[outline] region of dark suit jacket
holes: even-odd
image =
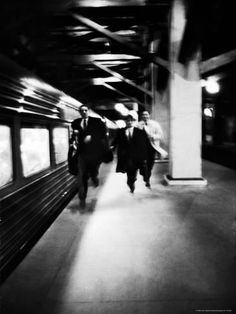
[[[116,172],[127,172],[128,168],[131,163],[135,168],[139,168],[147,158],[147,154],[148,140],[145,132],[135,127],[134,127],[132,139],[128,139],[126,132],[126,128],[120,129],[118,132],[117,137],[114,142],[114,144],[117,148],[117,165]]]
[[[97,160],[102,159],[106,145],[107,139],[107,129],[105,124],[101,119],[92,117],[89,117],[87,126],[85,131],[81,126],[81,118],[79,118],[73,121],[71,126],[72,126],[73,131],[77,130],[78,131],[77,135],[78,143],[78,153],[79,155],[83,155],[86,159]],[[84,143],[84,139],[87,135],[91,135],[91,142],[87,143]],[[73,136],[71,137],[75,137],[75,132],[73,132]]]

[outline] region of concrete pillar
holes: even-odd
[[[175,0],[173,4],[170,31],[170,67],[169,96],[170,124],[169,163],[169,174],[165,177],[166,181],[169,185],[188,184],[205,185],[207,181],[202,178],[201,151],[201,125],[202,117],[201,112],[202,108],[201,90],[199,70],[199,52],[187,65],[183,65],[178,62],[178,56],[185,27],[185,8],[182,0]]]

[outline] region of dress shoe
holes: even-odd
[[[95,187],[99,186],[99,179],[97,177],[93,177],[91,178],[94,186]]]
[[[147,188],[151,188],[150,182],[148,180],[145,185]]]
[[[83,209],[86,207],[86,200],[84,199],[80,199],[80,208]]]
[[[133,193],[134,193],[135,187],[135,185],[133,184],[129,184],[130,192]]]

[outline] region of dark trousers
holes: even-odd
[[[92,159],[94,160],[86,158],[86,156],[80,155],[78,159],[78,174],[77,178],[78,184],[78,195],[80,200],[85,200],[87,195],[88,187],[88,180],[91,176],[92,179],[97,177],[99,172],[99,169],[101,162],[100,160]]]
[[[140,162],[138,163],[131,160],[128,160],[127,163],[127,182],[128,186],[132,186],[135,182],[137,179],[137,175],[138,169],[144,180],[146,183],[149,178],[148,176],[147,165],[146,161]]]
[[[137,176],[138,166],[133,163],[130,161],[129,160],[129,164],[127,168],[127,183],[129,187],[132,186],[137,179]]]
[[[148,146],[147,163],[147,179],[149,182],[151,175],[151,174],[154,164],[155,159],[156,151],[151,145],[150,143]]]

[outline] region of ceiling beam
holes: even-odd
[[[147,60],[163,67],[169,71],[169,62],[155,55],[147,53],[145,49],[142,48],[132,44],[126,41],[120,36],[104,28],[104,27],[97,23],[81,15],[74,13],[72,13],[72,15],[76,20],[92,29],[115,42],[121,46],[126,50],[137,56],[139,56]]]
[[[107,62],[110,61],[111,63],[117,61],[127,61],[127,62],[140,60],[140,57],[126,54],[85,54],[61,54],[49,53],[39,57],[37,58],[41,61],[53,60],[57,62],[73,62],[77,64],[88,64],[93,61]]]
[[[103,87],[104,86],[109,89],[116,92],[117,93],[128,98],[133,101],[139,104],[146,109],[147,106],[142,102],[141,102],[137,99],[134,97],[130,96],[125,93],[122,92],[116,88],[115,88],[109,84],[107,83],[103,83]]]
[[[152,92],[149,91],[141,86],[137,85],[130,80],[128,79],[116,72],[111,70],[103,65],[95,61],[93,62],[92,62],[95,66],[104,71],[119,79],[124,82],[143,92],[151,97],[153,97],[153,96]]]
[[[73,86],[74,85],[82,84],[85,82],[86,82],[91,85],[103,85],[104,81],[106,83],[113,82],[111,83],[117,82],[115,83],[120,82],[120,79],[117,78],[113,76],[108,76],[110,77],[103,77],[89,78],[91,79],[86,78],[82,78],[70,79],[60,80],[60,83],[63,84],[69,84]]]
[[[217,56],[209,59],[200,63],[200,72],[201,74],[205,74],[208,72],[218,69],[218,68],[226,65],[236,61],[236,49],[223,54]]]

